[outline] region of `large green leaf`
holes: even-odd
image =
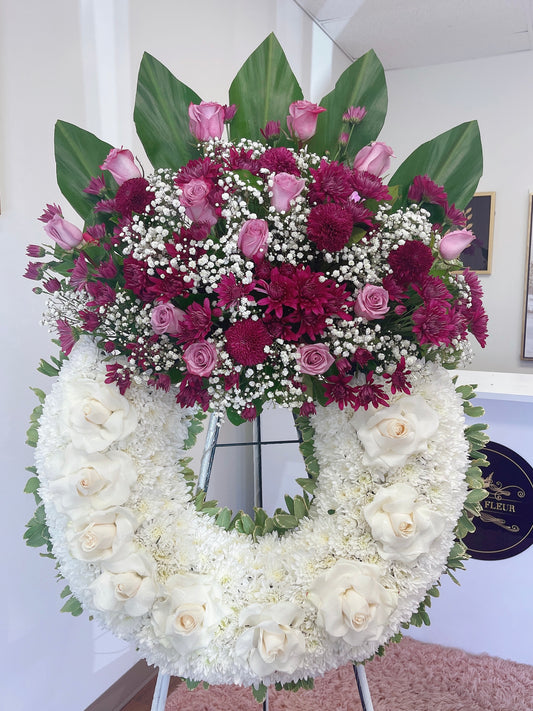
[[[333,90],[321,100],[320,105],[326,108],[326,112],[319,117],[316,134],[309,143],[309,149],[320,155],[325,155],[328,151],[333,157],[338,146],[339,137],[343,129],[342,116],[350,106],[364,107],[367,113],[362,122],[354,127],[347,149],[346,159],[351,162],[359,149],[376,139],[383,125],[387,110],[387,89],[383,66],[372,49],[346,69],[338,80]]]
[[[274,34],[270,34],[245,62],[232,82],[229,93],[230,103],[238,106],[237,112],[230,125],[232,140],[246,137],[252,139],[261,139],[260,129],[264,128],[268,121],[280,121],[282,128],[286,127],[286,119],[290,104],[303,98],[303,94],[280,45]]]
[[[427,175],[439,185],[444,186],[450,203],[454,203],[459,209],[464,209],[473,196],[482,173],[483,163],[482,150],[478,124],[475,120],[462,124],[421,145],[401,165],[389,181],[389,185],[399,185],[404,197],[409,185],[417,175]]]
[[[199,157],[196,139],[192,135],[189,129],[188,107],[190,103],[199,104],[201,100],[197,94],[174,76],[165,66],[149,54],[144,53],[139,70],[134,113],[134,120],[138,135],[153,166],[158,168],[165,167],[177,169],[186,164],[189,160]]]
[[[72,124],[62,121],[57,121],[55,127],[55,134],[54,138],[57,181],[60,190],[79,215],[86,221],[90,218],[94,204],[94,197],[82,192],[88,185],[91,178],[101,174],[100,166],[113,146],[99,139],[93,134]]]

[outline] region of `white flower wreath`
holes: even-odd
[[[412,373],[412,394],[391,394],[391,407],[359,411],[322,408],[312,417],[314,452],[320,468],[314,500],[297,527],[281,536],[275,531],[256,538],[217,525],[216,517],[197,510],[187,473],[185,444],[194,414],[177,405],[173,395],[136,383],[121,396],[115,385],[107,385],[105,362],[92,340],[84,337],[75,347],[45,403],[40,425],[37,464],[54,553],[72,590],[83,606],[121,637],[134,641],[143,656],[164,672],[212,683],[260,684],[285,683],[319,675],[349,661],[363,661],[394,636],[411,617],[444,570],[467,491],[468,445],[465,439],[462,403],[446,370],[431,362]]]

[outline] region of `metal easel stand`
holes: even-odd
[[[215,413],[210,415],[198,479],[197,490],[207,492],[220,430],[220,421],[219,416]],[[247,443],[254,446],[254,506],[261,507],[263,502],[262,489],[262,467],[261,444],[277,444],[298,442],[298,440],[286,440],[264,443],[262,442],[260,416],[254,422],[253,442]],[[374,711],[366,676],[364,665],[354,663],[353,667],[362,708],[362,711]],[[167,699],[170,676],[159,671],[151,707],[151,711],[164,711]],[[263,703],[263,711],[268,711],[269,707],[268,689],[267,695]],[[241,444],[228,446],[244,446]]]

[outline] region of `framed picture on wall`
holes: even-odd
[[[466,249],[462,252],[461,257],[463,264],[479,274],[491,274],[492,248],[495,206],[495,192],[482,192],[475,194],[465,210],[467,221],[466,228],[472,231],[477,239]]]
[[[524,298],[523,321],[522,348],[522,359],[529,360],[533,360],[533,259],[532,246],[533,208],[533,194],[529,194],[529,201],[528,232],[527,263]]]

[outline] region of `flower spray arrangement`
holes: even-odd
[[[470,403],[472,388],[456,389],[444,369],[469,363],[471,333],[484,347],[488,326],[477,274],[461,267],[460,254],[476,237],[467,229],[464,211],[483,169],[477,123],[464,123],[418,148],[384,183],[395,155],[388,145],[376,140],[385,119],[387,98],[383,68],[372,51],[353,63],[318,105],[306,100],[273,34],[246,61],[231,84],[228,105],[203,101],[149,54],[142,57],[133,119],[153,170],[146,173],[129,149],[113,147],[78,127],[58,121],[55,139],[58,184],[83,221],[81,228],[66,220],[59,205],[49,203],[40,219],[53,246],[29,246],[28,278],[43,282],[33,290],[48,294],[44,321],[58,334],[62,355],[40,368],[60,380],[33,418],[28,440],[37,446],[37,467],[27,489],[36,493],[40,507],[26,534],[32,545],[47,544],[74,592],[66,608],[79,613],[79,600],[121,636],[135,639],[142,653],[157,666],[196,681],[254,684],[259,698],[269,682],[296,688],[310,677],[347,661],[368,659],[410,621],[421,625],[441,572],[462,566],[465,536],[484,496],[481,484],[483,424],[464,428],[463,413],[480,414]],[[257,417],[267,402],[293,409],[303,437],[302,451],[310,478],[302,480],[303,496],[287,499],[288,511],[231,514],[195,491],[195,478],[185,458],[207,412],[223,414],[235,425]]]

